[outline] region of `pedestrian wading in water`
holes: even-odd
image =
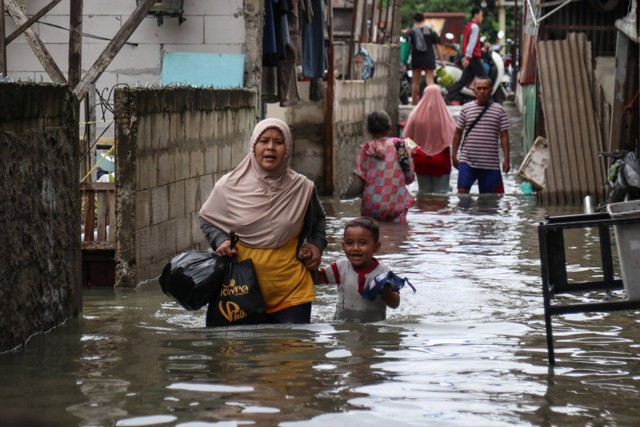
[[[341,198],[349,198],[362,197],[361,206],[361,215],[368,216],[381,221],[403,222],[410,207],[414,205],[414,200],[406,185],[414,181],[415,177],[413,164],[411,160],[411,151],[402,139],[389,137],[391,130],[391,119],[385,111],[380,110],[370,113],[367,119],[367,130],[370,135],[371,139],[358,147],[352,183]]]
[[[504,189],[501,171],[507,173],[510,169],[509,157],[510,153],[508,130],[510,126],[507,114],[501,105],[491,101],[491,83],[487,77],[480,77],[477,81],[474,91],[477,100],[468,102],[462,107],[456,123],[452,146],[452,164],[459,170],[458,177],[458,193],[469,193],[471,187],[477,180],[480,193],[504,193]],[[502,149],[503,155],[502,165],[500,164],[499,143]]]
[[[420,192],[433,193],[447,193],[449,189],[449,183],[452,166],[451,157],[451,146],[456,125],[454,120],[447,108],[440,87],[436,85],[431,85],[426,88],[420,101],[410,114],[403,132],[403,136],[412,139],[419,147],[413,151],[413,161]]]
[[[400,305],[400,294],[392,286],[387,284],[382,287],[379,294],[372,300],[361,295],[366,286],[378,276],[391,270],[384,264],[379,262],[373,255],[382,247],[379,238],[379,228],[375,221],[367,217],[359,217],[347,223],[344,230],[342,247],[347,259],[342,259],[321,268],[317,277],[318,284],[332,284],[337,285],[338,298],[336,305],[335,320],[345,321],[372,322],[386,320],[386,307],[394,309]]]
[[[216,254],[220,256],[236,257],[238,262],[248,259],[252,260],[265,303],[268,323],[310,323],[312,301],[315,297],[311,271],[316,271],[320,264],[322,253],[326,246],[326,217],[316,192],[313,182],[289,168],[292,140],[289,127],[283,121],[276,119],[264,119],[256,125],[250,141],[251,150],[235,169],[217,181],[211,193],[199,212],[199,225]],[[229,235],[233,230],[240,240],[232,248]]]

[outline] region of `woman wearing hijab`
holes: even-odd
[[[449,179],[452,166],[451,159],[451,146],[456,125],[447,108],[439,86],[431,85],[426,88],[420,101],[410,114],[403,132],[403,137],[411,139],[420,147],[413,152],[414,166],[418,181],[420,192],[439,193],[447,193],[449,189]]]
[[[251,138],[251,151],[235,169],[218,180],[199,213],[199,224],[215,253],[220,256],[236,256],[238,262],[251,257],[265,302],[268,323],[310,323],[311,303],[315,297],[311,271],[316,271],[320,263],[322,252],[326,246],[326,217],[317,195],[313,182],[289,168],[292,140],[289,127],[279,119],[264,119],[256,125]],[[232,230],[239,238],[239,242],[232,249],[229,234]]]

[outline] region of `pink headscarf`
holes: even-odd
[[[418,103],[409,116],[403,132],[403,136],[411,138],[417,145],[421,147],[422,151],[429,156],[433,156],[441,152],[452,145],[453,137],[456,126],[453,118],[447,108],[439,86],[435,85],[429,85],[424,91],[423,95]]]
[[[236,168],[217,181],[211,193],[199,212],[200,216],[224,232],[235,231],[243,245],[255,248],[276,248],[281,246],[294,236],[304,218],[313,189],[313,183],[304,176],[293,171],[288,167],[291,154],[292,137],[288,126],[283,121],[276,119],[264,119],[256,125],[251,138],[251,150]],[[286,146],[285,161],[279,169],[274,171],[265,171],[256,161],[254,148],[257,141],[264,131],[271,128],[279,129],[284,137]]]

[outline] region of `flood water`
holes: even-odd
[[[319,287],[310,325],[205,329],[205,310],[186,312],[165,296],[155,282],[130,291],[85,289],[83,316],[45,334],[34,336],[22,350],[0,355],[0,413],[9,410],[55,422],[61,426],[299,426],[469,426],[612,426],[636,425],[640,416],[638,327],[637,312],[576,314],[554,317],[556,366],[547,363],[536,224],[546,215],[580,213],[582,207],[548,208],[537,205],[534,198],[520,193],[514,171],[507,175],[505,196],[419,195],[406,224],[382,224],[383,247],[378,257],[417,288],[415,295],[405,286],[399,309],[388,311],[388,320],[376,324],[333,323],[335,288]],[[582,229],[566,234],[568,266],[571,280],[595,280],[599,275],[598,233]],[[339,243],[344,223],[359,214],[359,202],[324,199],[331,241],[323,260],[328,263],[342,256]]]

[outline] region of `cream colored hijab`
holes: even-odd
[[[276,119],[264,119],[256,125],[251,138],[251,150],[235,169],[218,180],[211,193],[199,212],[200,216],[219,229],[227,233],[235,231],[243,245],[255,248],[278,248],[294,236],[303,220],[309,203],[314,184],[304,176],[293,171],[288,167],[291,155],[292,138],[289,127],[283,121]],[[277,171],[266,171],[259,165],[255,157],[255,144],[264,131],[271,128],[279,129],[284,137],[286,149],[284,163]]]
[[[425,88],[422,98],[410,114],[403,132],[403,136],[410,138],[429,156],[433,156],[441,152],[448,147],[452,145],[453,137],[456,126],[453,118],[447,108],[442,95],[440,87],[436,85],[430,85]]]

